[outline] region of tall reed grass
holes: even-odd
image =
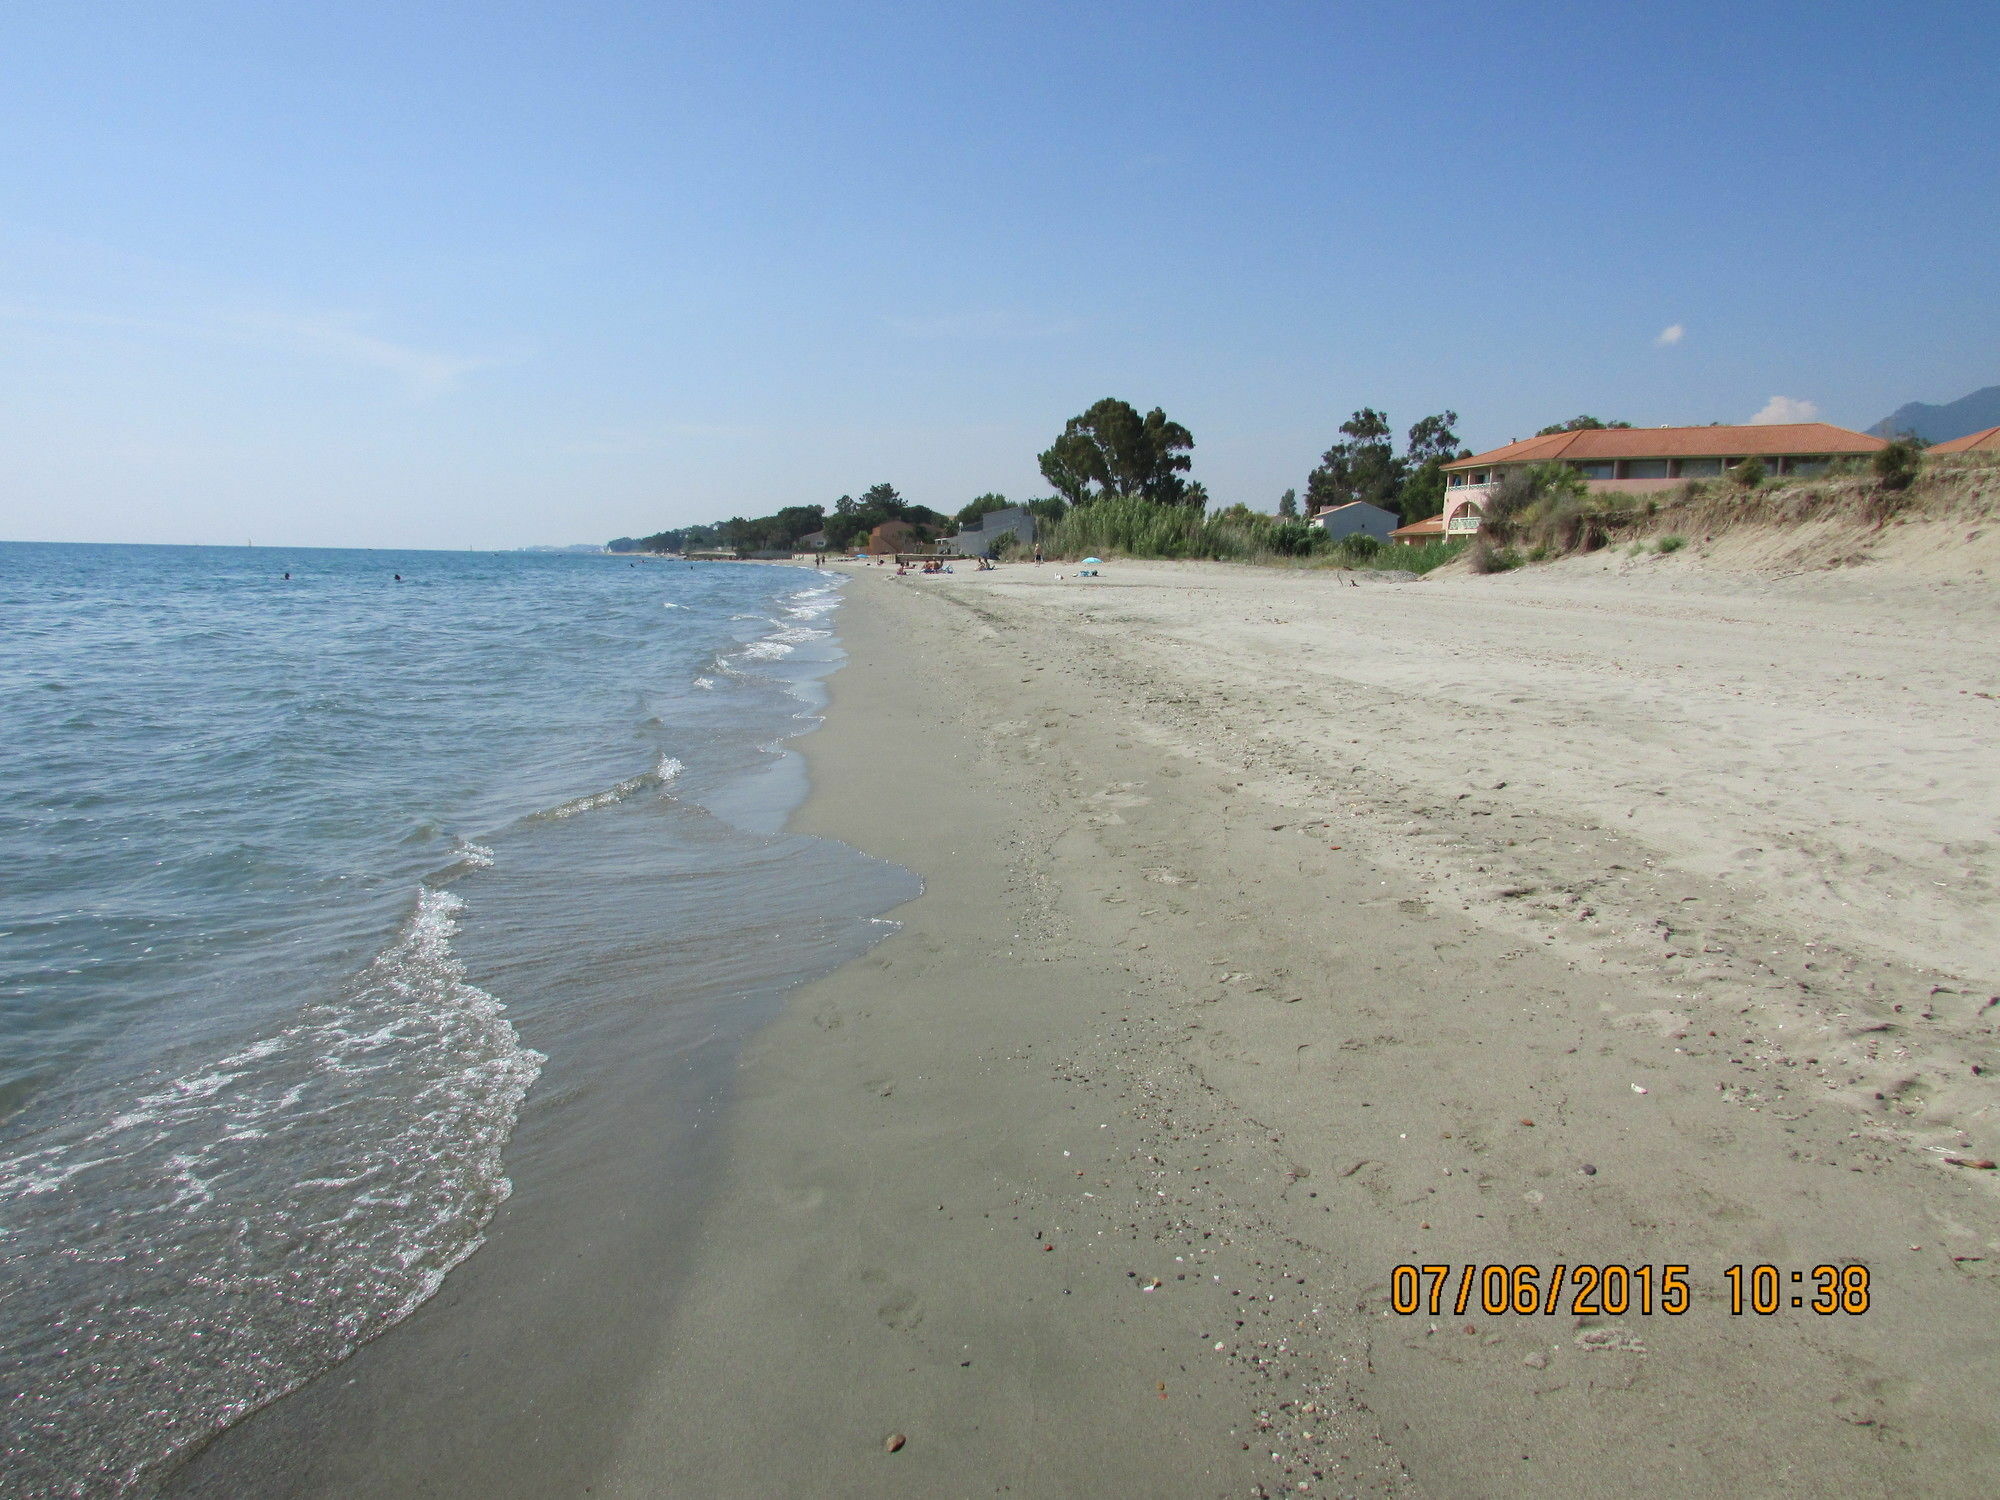
[[[1075,508],[1044,529],[1041,539],[1046,556],[1074,559],[1090,556],[1177,559],[1204,559],[1380,570],[1425,572],[1463,551],[1463,542],[1438,542],[1419,547],[1385,546],[1365,537],[1329,542],[1322,531],[1301,521],[1291,521],[1236,509],[1215,514],[1128,497],[1109,497]]]

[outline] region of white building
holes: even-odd
[[[1366,501],[1352,501],[1341,505],[1323,509],[1315,513],[1308,523],[1323,530],[1329,538],[1335,540],[1358,533],[1366,534],[1385,544],[1399,524],[1399,516]]]

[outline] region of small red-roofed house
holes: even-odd
[[[1393,530],[1388,534],[1390,542],[1401,545],[1416,546],[1440,540],[1445,536],[1445,516],[1441,513],[1411,523]]]
[[[1993,427],[1933,445],[1927,451],[1933,454],[1947,454],[1973,452],[2000,452],[2000,427]]]

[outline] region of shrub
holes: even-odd
[[[1352,567],[1366,564],[1384,550],[1385,544],[1375,537],[1363,532],[1355,532],[1341,538],[1332,544],[1331,551],[1346,565]]]
[[[1683,548],[1686,544],[1686,538],[1679,535],[1669,535],[1659,539],[1656,545],[1656,550],[1663,554],[1670,554]]]
[[[1371,557],[1355,566],[1382,571],[1400,571],[1418,574],[1424,574],[1465,552],[1467,543],[1462,540],[1438,540],[1415,546],[1403,545],[1386,545],[1379,548]]]
[[[1324,535],[1323,530],[1300,520],[1280,520],[1269,526],[1264,545],[1269,551],[1282,556],[1306,556],[1314,550],[1315,542]]]
[[[1920,439],[1908,433],[1899,436],[1872,456],[1871,469],[1885,490],[1898,491],[1907,489],[1920,471],[1923,455],[1923,446]]]
[[[1735,483],[1745,489],[1756,489],[1767,479],[1768,472],[1761,460],[1755,457],[1750,457],[1730,471]]]
[[[1481,533],[1502,545],[1531,542],[1547,549],[1551,554],[1593,550],[1607,541],[1604,504],[1590,493],[1585,479],[1567,464],[1546,463],[1512,471],[1503,478],[1486,506]]]
[[[1512,547],[1496,546],[1482,537],[1474,545],[1469,561],[1472,571],[1479,574],[1492,574],[1512,570],[1521,566],[1522,558]]]

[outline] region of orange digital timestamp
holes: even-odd
[[[1552,1315],[1565,1311],[1572,1316],[1683,1315],[1692,1307],[1691,1268],[1686,1264],[1637,1264],[1557,1263],[1545,1270],[1537,1265],[1398,1265],[1391,1274],[1391,1310],[1400,1315],[1482,1312],[1491,1315]],[[1730,1314],[1771,1315],[1788,1306],[1823,1315],[1866,1313],[1869,1305],[1869,1274],[1866,1265],[1852,1264],[1785,1273],[1770,1265],[1728,1267],[1722,1274],[1729,1284]]]

